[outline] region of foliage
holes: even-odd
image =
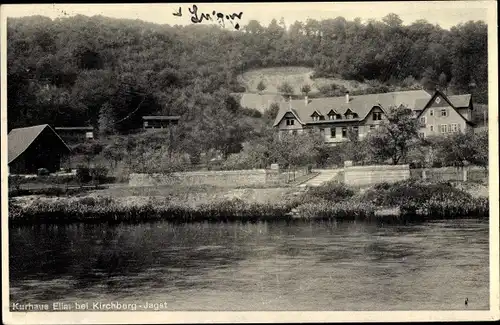
[[[427,140],[429,143],[436,157],[435,159],[443,166],[464,166],[464,164],[472,164],[487,167],[488,165],[488,131],[482,131],[477,133],[471,132],[462,133],[462,132],[453,133],[447,136],[436,136]]]
[[[420,141],[418,137],[418,121],[412,117],[412,113],[410,109],[391,107],[386,113],[383,122],[378,129],[368,135],[367,140],[371,153],[376,161],[383,161],[390,159],[393,165],[399,162],[405,160],[411,148],[418,144]]]
[[[344,200],[351,197],[355,194],[354,190],[342,183],[334,182],[328,182],[320,186],[309,188],[307,194],[314,197],[318,197],[324,200],[332,202],[336,202]]]
[[[439,75],[444,74],[449,82],[448,89],[454,92],[472,92],[476,101],[487,103],[487,25],[481,21],[460,24],[447,31],[422,19],[404,26],[396,15],[392,14],[379,21],[374,20],[364,23],[357,19],[349,21],[341,17],[319,21],[313,19],[291,23],[287,31],[277,20],[265,27],[252,20],[239,31],[230,31],[211,26],[192,25],[183,27],[154,24],[133,20],[78,16],[53,20],[39,16],[7,19],[7,91],[9,128],[47,123],[58,126],[76,126],[105,124],[105,113],[100,120],[101,109],[105,104],[114,120],[117,132],[124,133],[140,126],[142,115],[157,114],[181,115],[184,120],[190,122],[209,106],[205,100],[218,90],[238,91],[237,73],[254,68],[302,65],[315,69],[315,77],[334,76],[345,79],[390,81],[401,82],[410,77],[420,81],[423,77],[439,83]]]
[[[289,96],[293,95],[294,91],[293,87],[287,82],[283,82],[278,88],[279,91],[285,96]]]
[[[309,93],[310,91],[311,93],[311,86],[307,84],[306,84],[301,87],[301,91],[304,95],[308,95]]]
[[[278,114],[280,108],[278,103],[273,103],[264,111],[263,116],[263,117],[268,124],[273,124]]]
[[[266,85],[264,84],[263,80],[260,80],[260,81],[257,86],[257,90],[260,92],[264,91],[266,89]]]
[[[90,182],[92,179],[92,177],[90,173],[90,168],[82,166],[79,166],[76,171],[76,177],[79,183],[82,184]]]

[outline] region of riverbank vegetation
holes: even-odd
[[[28,203],[11,199],[9,203],[9,221],[14,224],[22,223],[113,222],[139,222],[151,220],[166,220],[174,222],[206,221],[311,220],[351,220],[389,222],[463,218],[487,218],[489,212],[488,199],[483,197],[474,197],[448,183],[429,183],[408,180],[392,184],[382,183],[367,189],[355,189],[339,183],[330,183],[293,194],[289,188],[274,200],[252,199],[245,193],[240,197],[227,195],[229,190],[219,191],[219,195],[205,196],[193,201],[193,192],[166,196],[131,196],[117,197],[93,195],[59,198],[35,198]],[[206,192],[208,188],[198,189]],[[257,192],[265,190],[253,189]]]

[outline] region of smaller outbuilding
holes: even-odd
[[[94,128],[90,126],[82,127],[56,127],[54,128],[57,133],[66,143],[71,145],[76,144],[83,143],[94,138]]]
[[[143,128],[146,129],[159,129],[166,128],[171,125],[175,125],[179,124],[180,116],[144,116],[142,117],[143,123]]]
[[[55,172],[60,170],[61,164],[61,160],[69,154],[71,150],[56,132],[47,124],[28,127],[13,129],[8,133],[8,165],[10,174],[36,174],[39,168],[45,168],[50,172]]]

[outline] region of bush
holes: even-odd
[[[467,201],[471,199],[471,195],[468,193],[455,188],[450,183],[440,183],[432,184],[417,180],[407,180],[391,184],[385,183],[377,184],[367,191],[361,196],[360,200],[366,202],[370,202],[378,206],[400,206],[410,204],[420,206],[432,200],[442,201],[447,200],[453,200],[459,203],[463,201]]]
[[[340,183],[332,181],[326,183],[323,185],[316,187],[312,187],[308,190],[307,194],[311,196],[320,198],[327,201],[336,202],[344,200],[351,197],[355,194],[354,190],[350,188],[343,183]]]
[[[108,169],[102,166],[100,167],[91,168],[89,171],[91,178],[95,183],[100,184],[104,183],[108,180],[107,177],[108,173]]]
[[[90,173],[90,169],[86,167],[82,166],[79,166],[77,169],[76,173],[76,177],[79,183],[81,184],[90,182],[92,179],[92,177]]]

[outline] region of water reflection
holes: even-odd
[[[469,309],[488,309],[488,223],[470,219],[407,225],[380,225],[364,223],[307,222],[287,223],[209,223],[171,224],[162,222],[130,225],[41,225],[10,229],[10,264],[11,300],[19,302],[48,302],[60,299],[70,300],[94,299],[134,301],[139,298],[151,301],[169,301],[170,310],[379,310],[402,309],[463,309],[463,297],[469,297]]]

